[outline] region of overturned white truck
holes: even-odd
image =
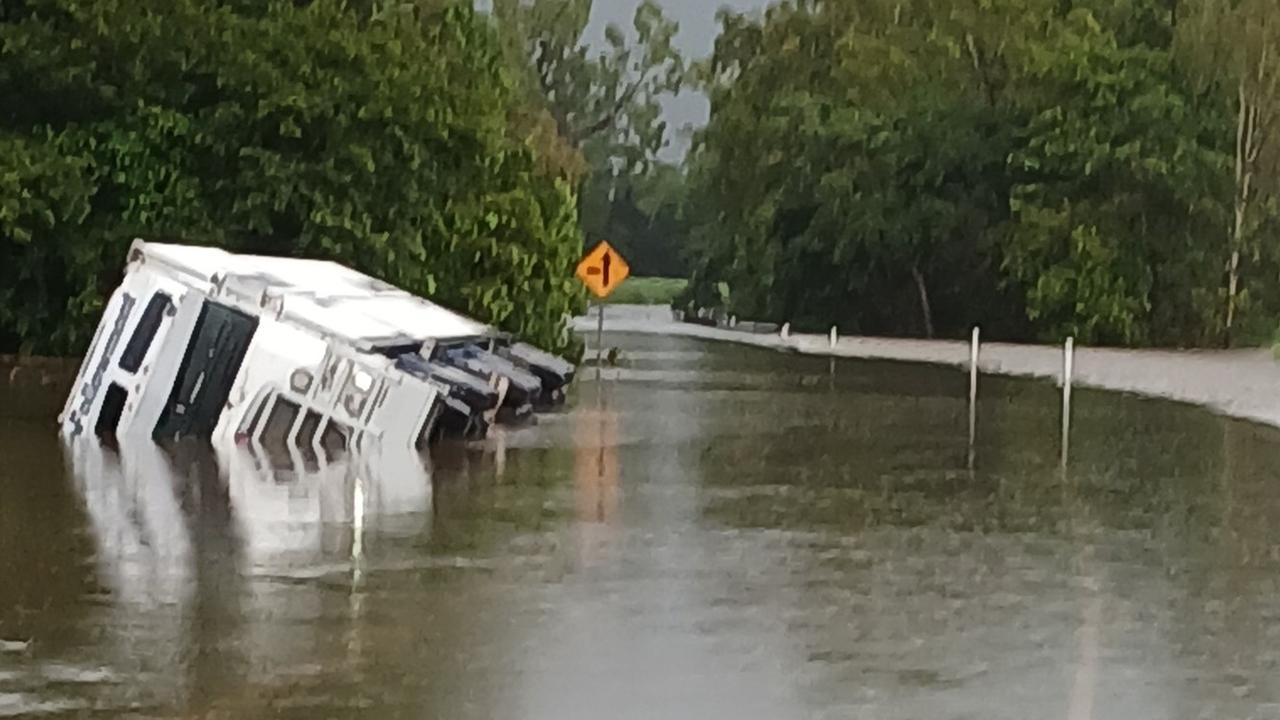
[[[480,438],[494,421],[522,421],[537,407],[560,403],[575,371],[570,363],[498,333],[494,329],[342,265],[325,261],[232,254],[215,248],[137,241],[130,248],[124,279],[110,299],[59,420],[64,436],[120,441],[132,436],[165,440],[197,437],[218,444],[257,442],[291,446],[303,453],[327,456],[375,439],[383,448],[421,448],[441,433]]]

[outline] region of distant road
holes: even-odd
[[[1201,405],[1219,413],[1280,427],[1280,365],[1267,350],[1194,351],[1140,350],[1077,347],[1074,385],[1132,393]],[[827,336],[794,334],[785,342],[778,334],[758,334],[677,322],[665,307],[614,305],[606,309],[606,332],[675,335],[739,343],[777,350],[836,357],[895,360],[968,367],[970,349],[968,342],[881,338],[841,337],[833,349]],[[978,367],[983,373],[1060,380],[1064,354],[1061,347],[1003,343],[983,343]],[[591,315],[574,319],[574,328],[591,342],[596,323],[594,308]]]

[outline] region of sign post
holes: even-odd
[[[630,274],[629,266],[623,257],[605,241],[600,241],[582,260],[577,267],[576,275],[593,294],[601,300],[607,298]],[[604,303],[598,303],[597,348],[597,379],[602,373],[603,350]]]
[[[597,307],[598,315],[597,338],[596,337],[597,353],[597,378],[600,377],[602,370],[602,358],[604,318],[605,310],[605,305],[601,302]]]

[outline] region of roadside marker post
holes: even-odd
[[[1064,348],[1064,358],[1062,382],[1063,391],[1062,414],[1061,463],[1065,469],[1068,462],[1069,452],[1069,439],[1071,415],[1071,399],[1074,369],[1074,362],[1075,348],[1074,337],[1069,337],[1066,341]]]
[[[589,252],[583,258],[578,265],[575,274],[579,279],[598,299],[603,300],[613,293],[630,275],[629,265],[621,255],[605,241],[601,241]],[[596,344],[597,348],[597,380],[602,376],[604,315],[605,307],[603,303],[597,303],[598,319]]]
[[[976,448],[977,398],[979,371],[980,341],[980,328],[975,326],[972,333],[970,358],[969,419],[969,432],[968,465],[970,470],[974,469]]]

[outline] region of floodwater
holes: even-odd
[[[475,449],[441,448],[430,471],[404,465],[347,467],[324,473],[276,470],[193,452],[63,450],[48,426],[0,420],[0,716],[241,718],[953,718],[1272,718],[1280,708],[1280,433],[1175,404],[1077,391],[1070,463],[1060,467],[1058,392],[1049,384],[982,378],[974,468],[968,468],[967,376],[953,369],[819,359],[674,338],[611,336],[622,363],[598,385],[587,368],[570,409]]]

